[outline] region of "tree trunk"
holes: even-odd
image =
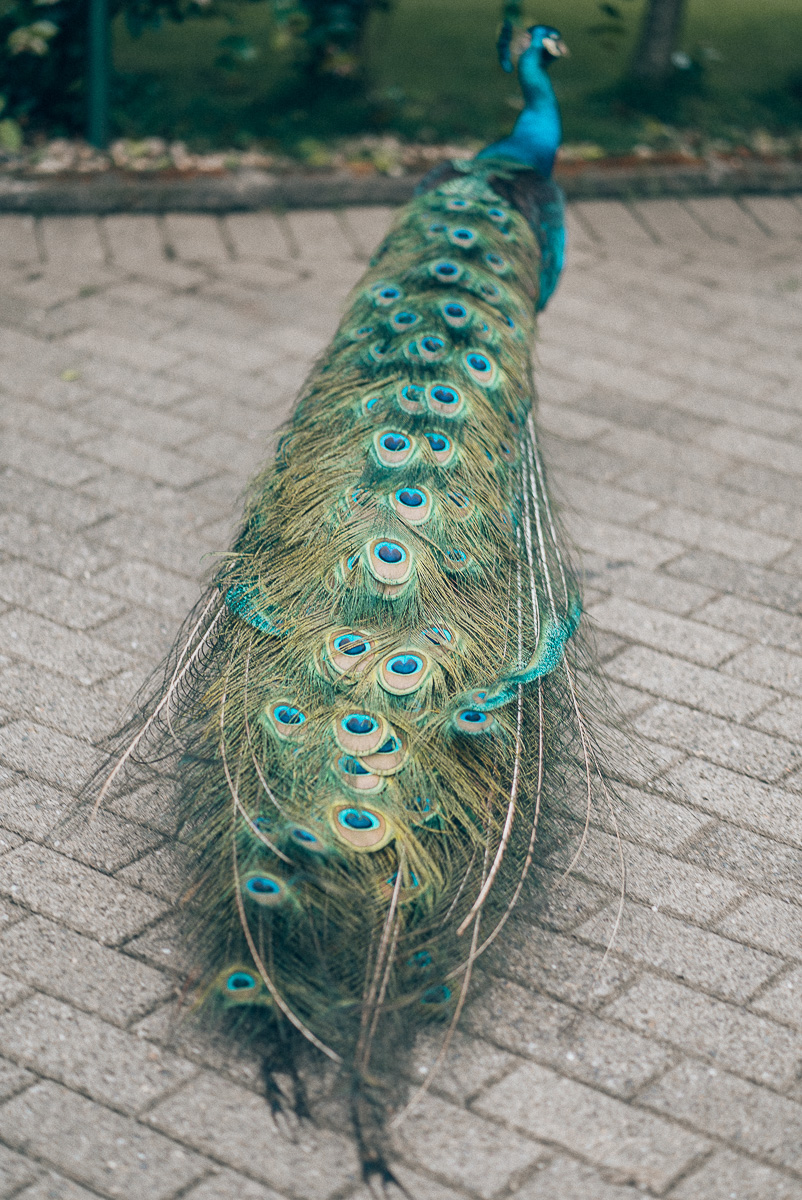
[[[630,73],[632,78],[655,89],[665,83],[672,71],[671,56],[677,47],[684,13],[685,0],[647,0],[647,5]]]

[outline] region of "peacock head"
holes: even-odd
[[[537,25],[530,27],[527,31],[531,38],[530,49],[537,54],[541,66],[547,66],[554,60],[568,55],[569,51],[562,39],[561,33],[553,27],[545,25]]]

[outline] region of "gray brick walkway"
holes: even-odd
[[[525,1200],[625,1200],[638,1192],[680,1200],[802,1200],[802,200],[757,199],[575,204],[567,276],[544,321],[539,352],[542,411],[553,475],[588,570],[589,597],[608,671],[647,748],[637,760],[620,755],[628,894],[619,934],[603,962],[616,908],[616,846],[607,813],[595,814],[587,848],[569,881],[558,883],[564,852],[542,870],[551,898],[537,922],[522,914],[492,961],[496,979],[469,1011],[449,1068],[399,1137],[400,1174],[419,1200],[513,1196]],[[93,760],[88,742],[103,733],[167,645],[196,592],[203,554],[227,545],[243,483],[259,461],[390,214],[368,209],[227,217],[0,218],[0,1083],[0,1197],[52,1200],[344,1200],[361,1192],[351,1146],[334,1127],[282,1141],[271,1126],[253,1065],[197,1035],[172,1035],[172,997],[184,965],[169,913],[181,873],[169,817],[144,790],[125,797],[79,838],[56,830]]]

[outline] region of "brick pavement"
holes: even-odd
[[[400,1175],[420,1200],[513,1196],[525,1200],[624,1200],[638,1193],[680,1200],[802,1200],[802,481],[802,199],[576,203],[570,213],[571,251],[566,278],[542,325],[539,379],[552,476],[587,567],[588,597],[609,675],[644,744],[638,756],[618,755],[628,887],[622,925],[605,960],[619,888],[611,818],[599,810],[573,876],[559,883],[565,851],[542,867],[549,904],[516,919],[492,963],[494,979],[469,1011],[447,1071],[399,1136]],[[59,828],[93,759],[89,742],[103,733],[167,645],[196,592],[204,554],[227,545],[243,483],[259,461],[390,214],[380,209],[206,217],[0,218],[0,444],[0,1197],[64,1200],[344,1200],[360,1191],[350,1144],[334,1126],[284,1141],[272,1130],[253,1064],[198,1034],[175,1035],[170,1013],[183,962],[169,913],[181,872],[169,814],[146,788],[120,799],[80,838]],[[425,1071],[425,1038],[412,1069]]]

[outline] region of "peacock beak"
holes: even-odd
[[[561,38],[543,38],[542,45],[552,57],[564,57],[569,56],[570,52],[567,46]]]

